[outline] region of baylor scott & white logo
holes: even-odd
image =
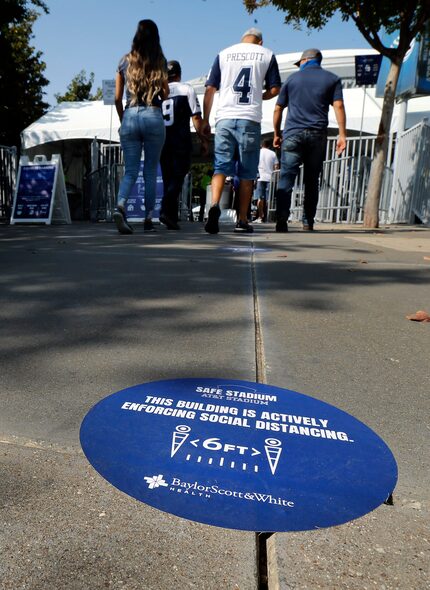
[[[295,505],[294,501],[289,500],[269,494],[265,494],[257,492],[246,492],[226,489],[218,485],[208,485],[200,484],[198,481],[190,482],[183,481],[179,478],[173,477],[170,483],[165,482],[163,474],[153,476],[145,476],[144,478],[148,485],[148,489],[155,489],[161,487],[169,487],[168,491],[186,495],[210,498],[213,496],[221,496],[267,504],[270,504],[294,509]]]
[[[149,476],[145,476],[144,478],[148,485],[149,489],[152,489],[157,488],[161,486],[168,486],[168,483],[163,479],[163,475],[159,474],[160,475]]]

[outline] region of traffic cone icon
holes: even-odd
[[[178,425],[176,428],[172,438],[171,457],[173,457],[178,451],[187,439],[191,430],[190,426],[182,425]]]
[[[272,474],[273,475],[275,474],[282,450],[281,445],[282,444],[280,440],[272,438],[265,440],[265,450],[266,454]]]

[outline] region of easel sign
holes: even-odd
[[[71,220],[62,164],[60,155],[54,154],[49,161],[44,155],[37,155],[32,162],[26,155],[20,158],[17,182],[10,224],[23,223],[35,223],[42,224],[61,223],[70,224]]]

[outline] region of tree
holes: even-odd
[[[92,86],[94,82],[94,73],[90,72],[89,78],[87,80],[87,75],[85,70],[81,70],[72,80],[68,86],[66,93],[62,95],[58,93],[54,95],[58,103],[64,102],[87,101],[100,100],[102,97],[102,91],[99,87],[94,95],[91,94]]]
[[[2,8],[0,12],[0,94],[1,98],[0,109],[0,144],[7,145],[19,145],[21,131],[36,119],[45,113],[49,105],[43,100],[44,88],[49,82],[44,76],[46,65],[41,59],[42,53],[36,50],[31,44],[34,23],[40,14],[28,5],[40,8],[43,12],[48,13],[48,8],[42,0],[2,0]]]
[[[279,10],[285,12],[285,24],[292,24],[298,29],[303,21],[310,28],[321,29],[336,12],[340,12],[344,21],[352,20],[369,44],[375,49],[390,60],[390,68],[386,80],[382,112],[376,142],[374,159],[372,163],[364,215],[364,227],[378,228],[378,213],[383,177],[383,173],[387,155],[389,136],[397,85],[403,60],[414,38],[423,31],[430,16],[430,0],[391,0],[387,2],[379,0],[269,0],[243,0],[248,11],[253,12],[256,8],[267,5],[273,5]],[[383,42],[380,35],[386,31],[388,33],[399,32],[397,47],[387,47]]]

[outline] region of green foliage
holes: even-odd
[[[193,163],[191,166],[191,170],[193,185],[193,189],[197,190],[201,188],[201,183],[204,176],[208,176],[211,177],[213,173],[213,163]]]
[[[4,26],[15,25],[25,21],[31,9],[27,5],[29,4],[28,0],[2,0],[0,15],[0,31],[3,32]],[[45,2],[41,0],[31,0],[30,3],[37,7],[42,9],[43,12],[48,13],[49,11]]]
[[[100,100],[102,97],[102,91],[99,87],[94,94],[91,94],[91,90],[94,82],[94,73],[91,71],[88,78],[85,70],[81,70],[72,80],[68,86],[64,96],[58,93],[54,95],[58,103],[65,102],[87,101]]]
[[[270,5],[285,13],[285,23],[301,28],[303,24],[312,29],[320,29],[325,26],[332,16],[336,13],[340,13],[343,20],[353,20],[359,30],[372,47],[393,61],[401,62],[413,38],[424,29],[425,23],[430,17],[430,0],[392,0],[388,2],[379,0],[285,0],[243,0],[245,7],[251,13],[257,8]],[[385,31],[389,32],[400,31],[400,39],[398,48],[385,47],[381,39],[380,34]]]
[[[44,88],[49,83],[44,74],[47,65],[42,61],[42,53],[36,50],[31,44],[33,37],[33,26],[39,14],[30,7],[30,3],[48,13],[47,5],[39,0],[2,0],[2,7],[0,13],[0,94],[1,98],[0,107],[0,145],[19,145],[21,131],[35,120],[45,113],[49,105],[43,100]]]

